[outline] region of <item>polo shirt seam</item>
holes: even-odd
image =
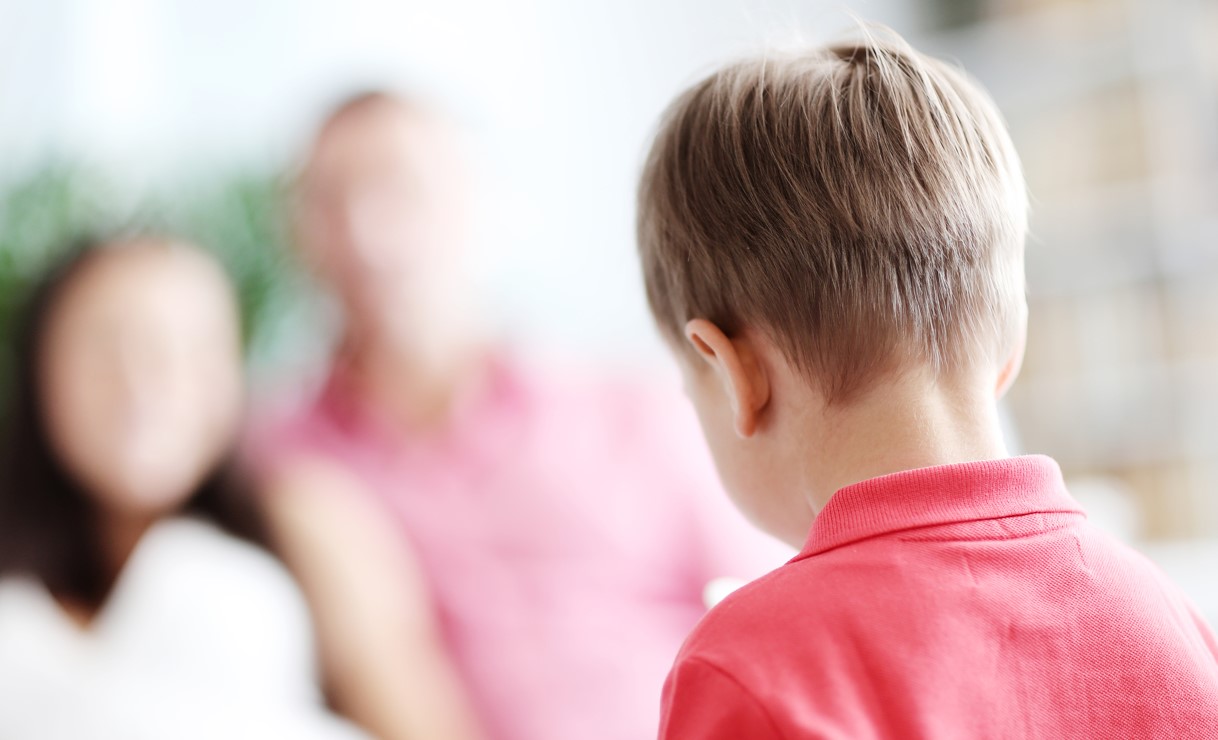
[[[699,657],[690,657],[687,661],[698,663],[718,674],[731,683],[756,706],[760,713],[766,720],[775,737],[786,739],[787,735],[783,732],[766,707],[741,681],[725,668],[718,665],[705,658]]]
[[[820,549],[809,552],[796,554],[787,564],[798,562],[851,545],[871,540],[885,538],[895,535],[941,527],[991,521],[999,521],[1036,515],[1053,514],[1073,514],[1085,518],[1085,513],[1076,509],[1038,511],[994,517],[985,517],[963,520],[958,520],[906,527],[863,535]],[[1006,541],[1020,539],[1068,527],[1068,524],[1063,526],[1040,530],[1025,535],[999,536],[992,536],[970,541]]]

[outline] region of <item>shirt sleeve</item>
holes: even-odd
[[[783,736],[764,706],[736,679],[723,669],[700,659],[679,660],[664,685],[659,740],[768,740],[780,740]]]

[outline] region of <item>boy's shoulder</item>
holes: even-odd
[[[824,626],[841,608],[841,604],[823,589],[825,578],[835,570],[828,558],[797,559],[733,591],[705,615],[690,633],[677,658],[678,664],[684,660],[704,661],[729,671],[738,666],[755,665],[757,654],[768,654],[777,645],[799,639],[804,649],[811,647],[806,625],[816,623]]]
[[[775,739],[789,737],[784,730],[791,722],[784,707],[787,698],[798,693],[810,707],[821,702],[816,692],[809,694],[808,686],[833,686],[832,666],[837,662],[827,653],[837,641],[830,631],[821,631],[824,623],[835,621],[833,598],[822,598],[817,585],[825,570],[821,559],[795,560],[736,590],[705,615],[683,644],[665,685],[660,736],[666,740],[686,737]],[[809,716],[804,721],[818,723],[818,717]]]
[[[970,542],[934,541],[928,533],[907,534],[897,543],[884,537],[809,556],[802,555],[730,594],[695,626],[679,652],[675,666],[711,667],[744,686],[771,683],[774,673],[789,668],[807,682],[832,681],[836,670],[865,656],[905,650],[893,642],[893,634],[921,635],[948,621],[962,619],[976,595],[976,575],[965,562],[981,568],[995,550],[990,539],[981,540],[981,549],[974,552]],[[1069,531],[1078,542],[1079,558],[1098,572],[1087,580],[1090,597],[1121,603],[1131,594],[1155,594],[1161,607],[1198,625],[1211,653],[1218,655],[1218,647],[1186,597],[1145,556],[1083,521]],[[1033,587],[1040,580],[1034,575],[1057,562],[1025,555],[1008,562],[1007,576],[1025,573]],[[987,593],[993,607],[1021,615],[1027,606],[991,589]],[[937,560],[959,560],[959,572],[942,569]],[[1071,607],[1070,599],[1063,600],[1062,608]],[[1073,567],[1069,558],[1060,568]]]

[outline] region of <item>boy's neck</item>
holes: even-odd
[[[807,455],[803,488],[814,511],[819,512],[835,492],[853,483],[911,469],[1007,457],[993,389],[983,382],[953,383],[931,381],[922,376],[900,378],[839,409],[830,409],[815,435],[815,455]]]

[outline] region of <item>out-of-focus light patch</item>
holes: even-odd
[[[733,592],[747,583],[742,579],[730,577],[721,577],[713,579],[707,583],[703,590],[703,602],[707,609],[712,609]]]

